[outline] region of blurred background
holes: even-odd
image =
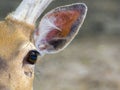
[[[51,55],[47,55],[41,58],[40,62],[37,65],[35,70],[36,70],[34,85],[34,90],[120,90],[120,0],[54,0],[43,14],[44,15],[47,11],[59,6],[67,4],[83,2],[88,6],[88,13],[84,23],[78,35],[77,36],[67,48],[63,51],[57,54]],[[0,20],[4,20],[4,17],[10,12],[15,10],[15,9],[19,4],[22,0],[0,0]]]

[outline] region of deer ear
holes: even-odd
[[[56,8],[46,14],[41,20],[39,25],[34,34],[35,45],[38,50],[40,53],[41,54],[49,54],[58,52],[62,50],[71,42],[78,32],[85,18],[87,12],[87,8],[85,4],[81,3],[75,3],[75,4],[63,6]]]

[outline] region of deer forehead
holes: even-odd
[[[13,58],[11,57],[16,55],[14,54],[16,54],[20,51],[22,50],[20,49],[29,50],[33,48],[35,49],[34,45],[32,45],[29,39],[30,35],[26,32],[31,32],[32,34],[33,29],[28,27],[25,27],[24,23],[20,23],[14,24],[12,21],[12,23],[7,20],[8,21],[1,22],[0,25],[0,51],[1,49],[0,56],[4,58],[4,59],[8,59]]]

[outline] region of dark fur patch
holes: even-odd
[[[6,60],[0,58],[0,73],[3,69],[5,71],[6,70],[8,66],[6,62]],[[1,90],[1,89],[0,88],[0,90]]]
[[[0,90],[10,90],[8,87],[1,85],[0,86]]]

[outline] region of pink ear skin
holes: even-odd
[[[51,39],[50,36],[53,36],[61,38],[67,37],[70,32],[71,32],[71,28],[72,26],[78,18],[79,18],[80,14],[77,10],[70,10],[66,11],[56,12],[49,15],[48,18],[53,18],[53,17],[57,19],[54,21],[55,26],[59,28],[61,30],[52,30],[48,33],[47,38],[50,39]]]
[[[34,37],[35,35],[35,43],[37,48],[40,53],[44,53],[45,55],[45,53],[49,54],[50,53],[54,53],[58,52],[62,50],[71,42],[78,32],[85,18],[87,12],[87,8],[85,4],[81,3],[77,3],[75,4],[69,5],[56,8],[57,9],[54,9],[46,14],[42,19],[39,26],[38,30],[36,30]]]

